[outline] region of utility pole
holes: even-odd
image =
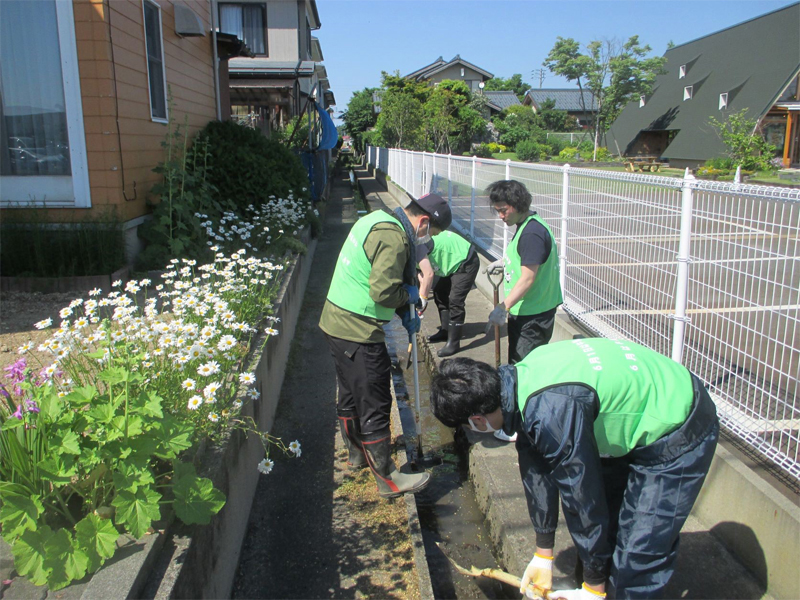
[[[546,75],[547,71],[546,69],[541,68],[539,69],[535,69],[530,72],[534,80],[537,76],[539,80],[539,89],[541,89]]]

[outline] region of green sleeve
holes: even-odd
[[[393,224],[380,223],[374,227],[367,237],[364,243],[365,252],[372,265],[369,281],[370,289],[370,297],[376,302],[386,307],[395,308],[408,304],[409,297],[407,291],[403,287],[403,274],[410,250],[407,237],[403,231]]]

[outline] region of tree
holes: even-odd
[[[493,123],[499,134],[500,143],[514,149],[515,145],[523,140],[534,139],[540,142],[544,140],[544,133],[540,126],[540,119],[533,111],[531,107],[519,105],[514,105],[505,109],[493,118]]]
[[[424,105],[425,127],[429,150],[439,153],[445,153],[457,152],[467,148],[473,135],[483,130],[485,123],[479,111],[471,106],[471,92],[464,82],[453,80],[444,80],[432,90],[428,99]]]
[[[363,152],[363,137],[365,132],[376,125],[377,119],[373,105],[373,94],[376,88],[365,88],[361,91],[355,92],[348,103],[347,108],[341,117],[345,125],[345,129],[353,140],[355,147],[358,152]]]
[[[531,87],[530,85],[522,81],[522,74],[513,74],[510,78],[505,79],[498,77],[493,78],[487,81],[485,87],[485,91],[513,91],[520,101],[524,99],[525,94]]]
[[[575,130],[577,127],[576,119],[570,115],[566,110],[555,109],[556,100],[549,98],[542,102],[537,113],[541,125],[546,131],[557,132],[566,132]]]
[[[728,156],[732,159],[734,164],[748,170],[767,170],[771,168],[770,161],[775,155],[776,147],[768,143],[757,129],[757,120],[746,118],[749,108],[745,108],[738,112],[729,114],[723,122],[711,116],[709,122],[728,149]]]
[[[652,48],[640,45],[638,36],[633,36],[623,44],[615,40],[592,41],[587,45],[585,54],[581,52],[579,43],[571,38],[558,38],[543,64],[552,72],[578,84],[581,95],[582,109],[586,112],[586,99],[583,93],[584,87],[594,98],[595,111],[593,118],[595,160],[601,132],[605,132],[627,103],[651,92],[657,75],[664,73],[665,57],[645,58]]]
[[[423,104],[411,94],[396,90],[383,90],[380,103],[381,109],[377,122],[376,127],[382,141],[389,147],[416,149],[422,133],[423,113]]]

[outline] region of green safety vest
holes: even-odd
[[[513,315],[536,315],[552,309],[563,303],[562,293],[560,283],[558,256],[556,244],[549,226],[537,215],[530,215],[517,229],[516,233],[507,247],[504,258],[505,274],[504,290],[506,297],[519,279],[521,274],[521,259],[517,247],[523,230],[531,220],[536,220],[544,226],[550,236],[552,241],[550,254],[545,262],[538,266],[537,273],[533,284],[526,294],[508,311]]]
[[[594,423],[594,432],[600,455],[617,457],[625,455],[635,448],[646,446],[678,428],[685,422],[693,403],[693,387],[689,371],[678,363],[648,348],[628,341],[594,338],[555,343],[537,348],[515,366],[517,371],[517,402],[524,421],[527,401],[533,396],[557,385],[584,385],[595,391],[599,401],[599,412]]]
[[[327,300],[339,307],[353,313],[384,321],[390,321],[396,309],[379,305],[369,296],[370,287],[369,280],[372,266],[364,250],[364,243],[375,225],[382,223],[395,223],[403,232],[403,227],[399,220],[382,211],[375,211],[359,219],[352,228],[340,252],[327,296]]]
[[[471,243],[458,234],[450,231],[445,231],[433,237],[433,249],[429,252],[428,257],[435,273],[441,277],[448,277],[454,273],[468,257],[471,246]]]

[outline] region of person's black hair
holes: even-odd
[[[514,180],[500,180],[490,184],[485,190],[489,193],[490,204],[505,203],[512,207],[519,213],[528,213],[532,200],[531,195],[527,189],[521,182]]]
[[[453,427],[466,423],[471,415],[483,415],[491,413],[500,407],[501,384],[498,372],[488,364],[464,357],[460,357],[442,361],[438,370],[431,382],[431,406],[434,416],[444,424]]]

